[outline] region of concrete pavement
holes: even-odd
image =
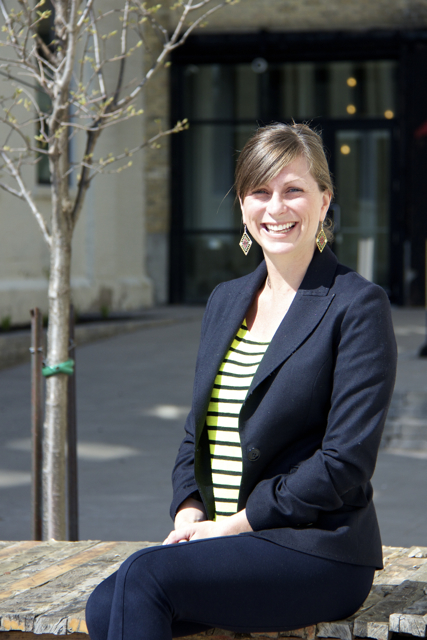
[[[162,540],[171,527],[168,510],[171,495],[170,474],[183,431],[183,423],[189,407],[202,310],[195,308],[182,316],[180,322],[154,326],[78,347],[77,374],[79,455],[80,538],[112,540]],[[424,314],[422,310],[395,309],[393,313],[399,349],[399,368],[395,394],[384,441],[389,448],[381,450],[374,478],[376,503],[384,544],[405,546],[418,545],[427,546],[427,430],[425,409],[427,401],[427,359],[416,358],[417,350],[424,341]],[[30,372],[28,363],[0,371],[0,539],[27,539],[31,537],[30,512]],[[167,316],[168,310],[163,308],[162,317]]]
[[[394,449],[420,450],[427,455],[427,358],[418,358],[419,347],[426,342],[425,322],[426,318],[424,310],[420,309],[413,309],[395,308],[393,312],[393,319],[399,354],[396,385],[388,417],[387,427],[383,440],[385,446]]]

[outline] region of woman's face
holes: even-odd
[[[252,191],[241,202],[243,221],[252,237],[262,248],[266,255],[292,254],[293,257],[312,257],[319,221],[323,221],[329,208],[331,196],[328,191],[322,192],[309,170],[309,166],[305,157],[300,156],[280,172],[274,179]]]

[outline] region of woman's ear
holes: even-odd
[[[332,195],[330,192],[326,190],[322,192],[322,198],[323,202],[322,203],[320,220],[322,223],[325,219],[331,203]]]
[[[243,225],[245,225],[244,212],[243,205],[243,201],[239,196],[239,200],[242,216],[242,221]]]

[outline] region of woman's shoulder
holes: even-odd
[[[355,271],[338,263],[333,285],[329,293],[334,295],[333,305],[335,310],[335,316],[338,321],[339,331],[341,335],[348,332],[355,343],[371,344],[374,351],[376,347],[384,345],[388,354],[393,354],[395,350],[395,342],[390,302],[386,291],[380,286],[366,279]]]
[[[348,299],[349,302],[357,302],[358,299],[362,300],[366,298],[376,298],[389,304],[388,296],[384,288],[379,285],[368,280],[354,270],[338,262],[331,291],[344,299]]]
[[[267,273],[264,260],[252,273],[235,279],[223,282],[217,285],[211,294],[208,300],[205,311],[202,326],[202,338],[210,324],[217,328],[220,323],[228,322],[232,316],[234,322],[240,313],[245,313],[255,293],[265,280]]]
[[[235,294],[241,294],[254,289],[258,289],[265,280],[267,272],[265,261],[262,261],[255,270],[248,274],[240,277],[223,282],[217,285],[210,295],[210,299],[220,296],[229,296]]]

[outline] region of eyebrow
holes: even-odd
[[[297,177],[286,181],[287,182],[284,182],[285,185],[291,182],[300,181],[306,182],[305,178]]]
[[[307,181],[302,177],[295,177],[284,182],[284,186],[290,183],[298,181],[303,181],[301,182],[307,183]],[[269,182],[265,182],[267,183],[262,183],[253,187],[252,188],[251,190],[255,189],[264,188],[268,186]]]

